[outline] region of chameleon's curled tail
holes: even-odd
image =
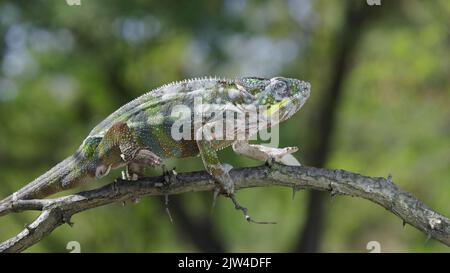
[[[72,188],[84,181],[88,177],[87,172],[84,168],[82,168],[80,163],[81,159],[75,154],[67,158],[42,175],[37,178],[33,181],[1,201],[0,202],[0,217],[5,207],[12,201],[27,199],[43,198],[61,191]]]

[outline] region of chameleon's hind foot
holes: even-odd
[[[162,163],[162,159],[151,151],[147,149],[139,148],[134,151],[135,152],[129,153],[121,153],[120,156],[122,160],[126,163],[133,163],[146,166],[150,166],[152,167],[160,165]]]
[[[129,180],[133,181],[137,180],[141,177],[145,177],[145,166],[149,166],[153,167],[161,164],[162,161],[161,158],[156,155],[148,149],[139,149],[130,157],[126,156],[125,154],[121,154],[121,158],[126,162],[128,162],[126,171],[122,171],[122,180]]]

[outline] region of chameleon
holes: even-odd
[[[310,83],[298,79],[279,77],[270,78],[248,77],[229,79],[207,77],[184,80],[167,84],[148,92],[126,104],[114,112],[96,126],[83,141],[76,152],[36,179],[0,202],[0,205],[16,200],[43,198],[58,192],[73,188],[94,178],[101,178],[107,175],[111,169],[124,168],[123,175],[126,179],[135,180],[143,176],[146,167],[163,166],[163,160],[171,158],[186,158],[200,156],[206,170],[214,179],[220,192],[229,195],[234,194],[234,184],[229,174],[231,166],[220,162],[217,152],[222,149],[231,146],[236,153],[258,160],[265,161],[272,159],[279,162],[286,162],[291,154],[297,151],[298,147],[275,148],[249,143],[249,130],[258,131],[256,124],[245,121],[243,130],[234,125],[225,128],[233,132],[244,131],[244,137],[218,138],[219,129],[212,130],[213,125],[218,125],[224,113],[240,114],[247,109],[255,114],[265,108],[266,118],[278,115],[278,123],[288,119],[300,109],[310,95]],[[176,124],[180,123],[186,126],[185,138],[175,137],[173,131]],[[205,106],[201,118],[193,119],[199,108],[195,105],[200,99]],[[173,113],[176,108],[185,109],[176,117]],[[215,115],[208,115],[211,111]],[[184,119],[180,117],[184,113]],[[209,134],[203,133],[208,130]]]

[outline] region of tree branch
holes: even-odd
[[[450,220],[434,211],[410,194],[402,190],[393,183],[391,178],[369,177],[343,170],[333,170],[301,166],[288,166],[275,164],[271,167],[265,166],[238,169],[232,170],[230,174],[236,184],[236,190],[247,188],[256,187],[283,186],[298,189],[310,189],[331,192],[332,195],[342,194],[363,198],[378,204],[391,212],[409,224],[450,247]],[[65,223],[72,224],[70,220],[71,216],[82,211],[116,202],[123,202],[144,196],[181,194],[187,192],[212,191],[215,186],[212,177],[204,171],[178,174],[174,180],[169,183],[164,183],[165,177],[146,177],[134,182],[118,180],[100,188],[54,199],[21,200],[11,203],[0,209],[4,212],[18,212],[26,210],[42,210],[41,215],[16,236],[0,244],[0,252],[19,252],[24,250],[38,242],[59,226]]]

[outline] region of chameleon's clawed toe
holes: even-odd
[[[97,179],[100,179],[107,175],[111,169],[111,165],[107,166],[106,166],[102,164],[98,166],[95,171],[95,175]]]
[[[124,180],[129,180],[129,175],[127,171],[123,170],[122,172],[121,170],[121,179]]]
[[[272,167],[274,165],[275,161],[276,161],[274,157],[270,156],[270,158],[269,156],[265,162],[265,165],[268,167]]]
[[[132,181],[136,181],[138,180],[140,176],[138,174],[129,172],[130,171],[123,171],[122,170],[121,175],[122,180]]]

